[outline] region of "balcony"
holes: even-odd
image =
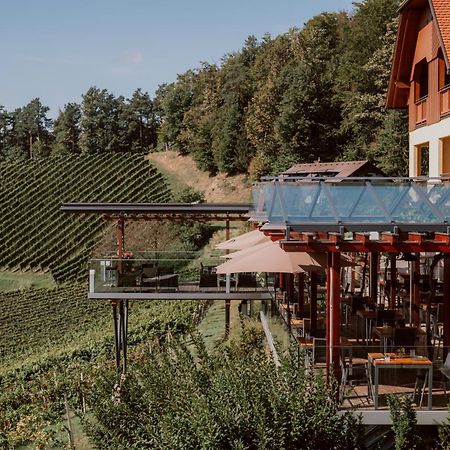
[[[420,99],[415,103],[416,111],[416,125],[422,125],[426,124],[427,118],[427,109],[428,97],[424,97]]]
[[[215,267],[225,261],[216,255],[208,259],[208,265],[202,265],[196,259],[198,254],[162,252],[154,255],[149,259],[130,259],[106,258],[91,260],[89,264],[89,298],[96,299],[179,299],[191,300],[210,299],[228,299],[245,300],[268,299],[272,297],[270,291],[274,281],[269,277],[258,277],[254,274],[237,274],[233,276],[215,274]]]
[[[441,117],[444,116],[448,115],[450,112],[450,86],[446,86],[439,92],[440,100],[440,113]]]

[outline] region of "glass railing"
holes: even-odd
[[[203,258],[201,263],[187,254],[161,253],[156,258],[142,259],[128,259],[108,258],[94,259],[89,262],[90,291],[99,293],[122,292],[224,292],[234,292],[268,290],[273,284],[273,278],[267,275],[250,273],[244,273],[228,275],[220,275],[216,273],[216,266],[224,262],[223,258],[213,255],[207,258]]]

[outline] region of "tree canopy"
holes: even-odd
[[[387,111],[384,105],[396,32],[398,0],[363,0],[355,4],[352,12],[323,13],[312,18],[301,28],[294,28],[274,38],[267,34],[259,40],[252,36],[248,37],[240,50],[224,56],[220,64],[204,63],[177,76],[174,82],[160,85],[153,98],[138,88],[129,100],[105,90],[92,86],[82,97],[81,104],[67,103],[54,122],[47,117],[48,109],[36,98],[22,108],[9,112],[0,106],[0,158],[29,158],[57,153],[94,154],[109,152],[146,152],[170,148],[192,156],[200,168],[211,173],[249,173],[252,178],[278,173],[294,163],[358,159],[370,159],[390,175],[404,175],[407,168],[407,111]]]

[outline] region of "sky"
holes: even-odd
[[[199,66],[201,62],[219,63],[223,55],[241,48],[244,41],[250,34],[260,38],[267,32],[274,36],[285,32],[292,27],[301,27],[309,18],[324,11],[352,10],[353,0],[0,0],[0,36],[1,48],[0,81],[0,103],[9,111],[24,105],[38,96],[43,104],[50,107],[49,117],[56,117],[58,110],[68,102],[80,102],[82,94],[91,86],[107,89],[115,95],[130,97],[135,89],[141,88],[152,96],[161,83],[175,81],[177,74]]]

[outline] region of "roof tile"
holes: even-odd
[[[448,56],[450,56],[450,0],[431,0],[437,20],[440,33],[445,48],[443,49]]]

